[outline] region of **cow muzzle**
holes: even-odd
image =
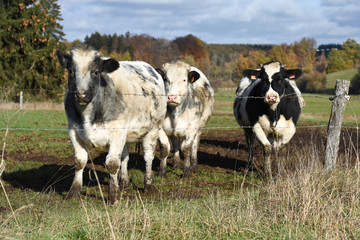
[[[179,104],[179,97],[175,95],[168,95],[167,98],[167,103],[174,106]]]
[[[270,103],[274,103],[278,102],[278,96],[276,95],[270,95],[266,96],[266,102]]]
[[[87,105],[90,101],[90,95],[85,92],[86,91],[80,90],[75,93],[75,98],[79,105]]]

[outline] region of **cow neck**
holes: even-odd
[[[125,103],[124,103],[122,94],[116,91],[113,83],[111,79],[107,79],[106,86],[101,86],[100,82],[102,77],[99,74],[99,82],[97,86],[96,86],[94,90],[96,93],[91,102],[87,106],[83,107],[79,107],[84,123],[90,123],[91,125],[96,124],[102,124],[109,121],[116,120],[120,114],[124,111],[125,107]],[[103,76],[104,80],[108,76]]]

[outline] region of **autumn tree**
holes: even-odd
[[[62,26],[57,22],[61,20],[57,0],[40,0],[36,1],[30,0],[26,1],[15,0],[11,1],[2,1],[0,5],[0,39],[1,44],[0,53],[0,83],[2,88],[13,89],[31,89],[34,91],[25,91],[24,94],[38,97],[45,96],[56,99],[62,95],[66,86],[64,69],[59,66],[55,53],[57,49],[63,49],[63,45],[60,42],[63,38]],[[9,97],[14,99],[16,94],[13,90]]]
[[[202,40],[190,34],[184,37],[179,37],[174,40],[174,43],[177,45],[180,52],[180,55],[193,55],[195,60],[196,61],[200,61],[201,58],[209,58],[209,54],[206,48],[206,45]]]
[[[341,50],[333,49],[329,52],[328,64],[327,69],[327,73],[330,73],[339,71],[347,69],[347,63],[345,60],[345,52]]]
[[[356,43],[356,41],[351,39],[348,39],[342,46],[340,50],[335,49],[335,48],[330,51],[328,59],[328,63],[327,72],[330,73],[348,69],[352,69],[356,67],[360,64],[360,44]]]

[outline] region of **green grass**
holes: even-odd
[[[356,69],[348,69],[350,70],[345,70],[333,73],[328,74],[326,77],[326,91],[329,93],[334,93],[335,86],[336,84],[336,80],[339,79],[343,80],[347,80],[351,81],[353,77],[357,74],[358,70]]]

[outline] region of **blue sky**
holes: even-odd
[[[132,34],[147,34],[156,38],[164,38],[170,40],[190,34],[194,35],[207,43],[265,44],[278,44],[285,43],[289,44],[300,40],[304,37],[314,38],[318,45],[329,43],[343,43],[349,38],[353,39],[360,44],[360,0],[203,0],[199,1],[191,0],[71,0],[57,0],[61,8],[63,30],[68,41],[72,41],[76,39],[83,41],[86,35],[90,35],[96,31],[102,34],[124,34],[128,31]]]

